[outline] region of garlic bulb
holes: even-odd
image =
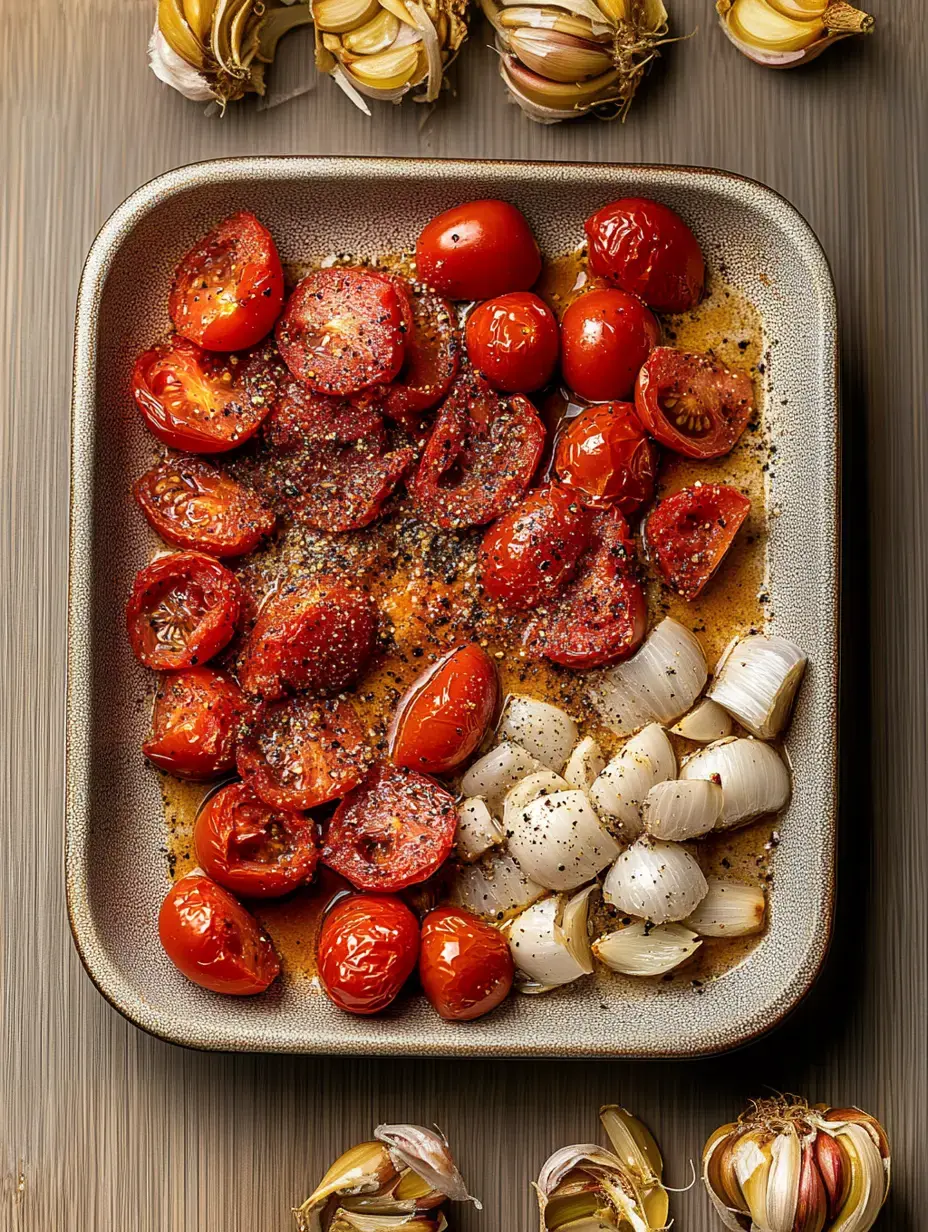
[[[730,737],[710,745],[694,754],[684,762],[680,772],[681,779],[709,779],[722,788],[723,804],[716,828],[730,829],[744,824],[758,816],[779,812],[787,805],[791,791],[790,775],[785,763],[773,747],[759,740]]]
[[[685,715],[670,729],[672,733],[696,743],[708,743],[724,738],[732,733],[732,720],[728,712],[716,702],[706,697],[699,701],[695,707]]]
[[[722,1127],[711,1136],[703,1150],[703,1178],[710,1198],[725,1227],[735,1232],[839,1232],[868,1232],[886,1199],[890,1182],[890,1150],[885,1131],[876,1119],[855,1108],[830,1108],[825,1105],[811,1106],[801,1099],[772,1098],[755,1102],[736,1122]]]
[[[766,67],[789,68],[812,60],[837,41],[852,35],[870,32],[874,24],[874,17],[839,0],[715,0],[723,29],[730,40],[748,58]]]
[[[577,724],[566,712],[554,705],[527,696],[513,695],[506,700],[497,735],[519,745],[544,766],[558,772],[562,770],[578,737]]]
[[[563,772],[564,777],[571,786],[588,791],[606,764],[600,745],[594,738],[588,736],[581,740],[572,751]]]
[[[503,851],[491,851],[474,863],[456,868],[449,895],[450,902],[488,920],[501,921],[522,910],[545,895],[546,888],[528,878],[513,857]]]
[[[709,877],[708,881],[708,892],[696,909],[684,921],[685,925],[701,936],[712,937],[737,937],[755,934],[764,930],[766,903],[764,891],[760,887]]]
[[[707,882],[697,862],[685,848],[679,845],[645,838],[640,839],[620,855],[606,876],[603,887],[603,898],[623,913],[648,920],[655,924],[679,921],[690,915],[708,892]]]
[[[629,741],[601,772],[590,789],[590,798],[595,808],[607,822],[620,828],[624,839],[631,840],[643,831],[642,806],[651,788],[657,784],[676,775],[677,767],[675,754],[667,736],[658,724],[650,724]]]
[[[524,749],[510,741],[504,741],[471,765],[461,780],[461,791],[466,796],[480,796],[484,798],[490,811],[496,816],[501,817],[504,798],[511,786],[530,773],[545,768]]]
[[[469,864],[493,847],[503,843],[505,836],[502,826],[491,814],[484,800],[478,796],[463,800],[458,807],[458,822],[455,839],[458,857]]]
[[[637,921],[600,937],[592,943],[592,952],[597,959],[614,971],[631,976],[648,977],[663,975],[687,961],[702,944],[696,933],[680,924],[674,923],[652,926],[643,921]]]
[[[543,992],[573,981],[592,972],[593,968],[587,926],[590,895],[598,888],[593,884],[571,896],[561,895],[548,897],[526,909],[509,926],[508,934],[511,954],[516,967],[530,982],[519,982],[520,991]]]
[[[754,735],[762,739],[772,739],[779,735],[787,723],[794,698],[805,669],[808,657],[794,644],[783,637],[769,637],[758,634],[737,639],[728,647],[718,665],[708,696],[720,705]]]
[[[642,808],[645,831],[653,837],[678,842],[700,837],[713,829],[721,814],[723,805],[723,794],[720,787],[711,780],[669,780],[651,787]]]
[[[603,828],[586,794],[575,788],[540,796],[512,815],[507,823],[508,848],[530,879],[553,890],[572,890],[590,880],[615,859],[620,849],[613,837]]]

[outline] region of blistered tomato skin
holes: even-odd
[[[497,929],[464,909],[456,908],[438,908],[428,914],[422,924],[419,966],[421,983],[428,999],[441,1018],[452,1021],[471,1021],[493,1011],[508,995],[513,984],[514,968],[508,943]]]
[[[636,297],[620,290],[604,289],[590,291],[569,305],[561,321],[561,369],[565,382],[572,391],[593,402],[626,401],[631,398],[639,370],[660,340],[660,327],[652,312]]]
[[[657,347],[638,373],[635,391],[635,408],[643,426],[660,444],[687,457],[705,459],[723,456],[733,448],[747,426],[754,409],[753,384],[746,373],[732,371],[711,355],[683,352],[671,347]]]
[[[476,643],[454,649],[425,671],[414,681],[400,701],[390,731],[389,755],[395,764],[431,774],[443,774],[456,768],[476,750],[493,720],[499,702],[499,686],[496,667],[485,651]]]
[[[557,361],[559,346],[559,330],[554,314],[541,298],[530,292],[518,292],[497,297],[477,306],[468,318],[465,337],[469,360],[496,390],[509,393],[530,393],[543,387],[550,380]]]
[[[317,955],[317,970],[324,992],[340,1010],[360,1015],[374,1015],[387,1008],[394,1000],[415,969],[419,950],[419,928],[415,916],[399,899],[383,895],[359,894],[343,899],[335,905],[326,917],[320,931]]]
[[[143,746],[143,753],[153,765],[177,777],[197,781],[208,780],[233,770],[235,766],[235,749],[241,720],[247,708],[247,703],[240,689],[230,677],[209,668],[203,667],[167,673],[159,681],[153,714],[151,735]]]
[[[130,644],[137,658],[144,666],[161,671],[174,671],[204,664],[231,641],[241,610],[241,590],[236,577],[216,560],[199,552],[187,551],[160,556],[138,572],[126,610],[127,627]]]
[[[585,221],[589,247],[589,264],[593,273],[625,291],[638,296],[650,307],[659,312],[679,313],[692,308],[702,297],[705,279],[705,261],[698,242],[687,224],[669,207],[649,199],[625,198],[605,206]]]
[[[647,550],[664,580],[687,601],[699,595],[720,565],[750,510],[750,499],[728,485],[702,484],[678,492],[660,501],[647,518],[643,532]]]
[[[658,463],[658,450],[645,432],[632,403],[612,402],[589,406],[567,424],[558,442],[555,458],[555,470],[559,480],[571,489],[580,500],[594,508],[614,506],[629,516],[653,500]]]
[[[514,205],[488,198],[456,206],[432,219],[421,232],[416,245],[416,270],[418,278],[439,293],[453,300],[484,300],[510,292],[528,290],[538,279],[542,266],[541,255],[526,218]]]

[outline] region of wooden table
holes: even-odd
[[[151,0],[0,0],[0,461],[0,684],[0,823],[4,832],[0,870],[0,1227],[37,1232],[278,1232],[330,1159],[381,1120],[437,1121],[447,1130],[486,1213],[463,1212],[462,1232],[529,1232],[535,1223],[528,1183],[551,1148],[596,1137],[598,1104],[620,1099],[652,1124],[670,1162],[670,1183],[684,1185],[707,1131],[737,1112],[747,1097],[775,1088],[866,1107],[884,1118],[894,1140],[897,1187],[881,1226],[902,1232],[924,1228],[928,1204],[926,1050],[928,827],[926,663],[928,659],[928,420],[926,416],[926,43],[919,0],[873,0],[879,31],[794,74],[762,71],[741,58],[716,29],[710,0],[671,0],[676,31],[697,36],[670,49],[625,124],[535,127],[504,101],[486,31],[480,26],[459,67],[456,96],[423,125],[421,109],[382,107],[367,121],[325,80],[315,93],[265,114],[238,105],[220,122],[158,84],[144,66]],[[772,1037],[737,1055],[691,1064],[369,1061],[201,1055],[145,1037],[107,1006],[87,980],[72,948],[64,908],[62,862],[68,417],[72,315],[82,259],[101,221],[138,184],[174,165],[214,156],[279,152],[503,157],[705,164],[758,177],[793,201],[816,229],[834,266],[842,317],[845,473],[845,603],[842,852],[838,937],[825,976],[804,1008]],[[688,1232],[718,1227],[699,1189],[674,1200],[678,1229]]]

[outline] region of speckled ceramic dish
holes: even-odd
[[[67,795],[67,885],[72,930],[84,965],[103,995],[136,1025],[179,1044],[223,1050],[458,1055],[506,1054],[676,1056],[716,1052],[742,1044],[775,1025],[805,994],[823,961],[831,931],[835,856],[838,566],[838,466],[835,299],[827,262],[815,237],[794,208],[762,185],[719,172],[664,167],[299,158],[221,160],[175,170],[138,190],[107,222],[90,251],[81,286],[77,321],[73,407]],[[680,211],[693,226],[712,266],[757,306],[769,350],[765,417],[777,454],[769,479],[768,571],[772,627],[809,651],[810,665],[786,744],[795,770],[795,797],[781,821],[769,929],[745,962],[697,992],[684,982],[587,981],[546,997],[513,997],[495,1014],[471,1024],[445,1024],[417,999],[374,1021],[341,1014],[307,984],[279,983],[258,999],[221,998],[192,986],[175,971],[158,945],[155,922],[166,887],[165,824],[156,778],[138,752],[148,721],[149,682],[129,651],[123,624],[123,600],[150,547],[147,529],[131,503],[130,480],[147,466],[152,447],[129,395],[130,360],[167,326],[166,293],[174,265],[195,238],[226,213],[251,208],[271,228],[286,261],[337,251],[363,255],[409,249],[427,217],[464,199],[503,195],[524,209],[549,256],[576,248],[583,218],[602,204],[621,195],[653,195]]]

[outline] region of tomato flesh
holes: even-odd
[[[665,581],[688,601],[697,597],[718,568],[750,511],[751,503],[748,497],[727,485],[701,484],[680,491],[660,501],[648,517],[644,529],[647,550]]]
[[[682,352],[673,348],[661,347],[654,351],[639,373],[635,391],[635,406],[641,422],[656,440],[671,450],[692,458],[705,459],[720,457],[730,452],[744,431],[754,410],[753,390],[750,377],[746,373],[732,371],[711,356]]]
[[[513,983],[514,967],[508,944],[499,930],[462,908],[440,907],[430,912],[422,922],[419,969],[423,990],[435,1010],[442,1018],[453,1021],[471,1021],[492,1011],[508,996]]]
[[[508,292],[528,290],[540,276],[542,264],[540,251],[525,216],[514,206],[501,200],[483,199],[453,207],[432,219],[421,232],[416,244],[416,268],[418,277],[439,293],[453,300],[485,300]]]
[[[476,750],[493,720],[499,700],[499,686],[496,668],[486,651],[475,643],[453,649],[423,672],[411,685],[399,702],[390,731],[389,754],[395,764],[434,774],[445,773],[457,767]]]
[[[235,768],[235,748],[240,722],[247,708],[245,698],[236,684],[227,676],[210,668],[200,667],[165,675],[159,682],[152,718],[152,734],[143,746],[144,755],[156,766],[179,778],[205,780],[227,773]]]
[[[591,290],[571,303],[564,313],[561,324],[561,371],[567,386],[582,397],[594,402],[625,401],[631,398],[639,369],[660,339],[660,326],[651,311],[636,297],[615,289]]]
[[[466,329],[466,344],[469,360],[495,390],[508,393],[531,393],[549,383],[556,364],[559,347],[559,332],[556,320],[550,309],[540,297],[529,292],[515,292],[495,298],[477,306],[468,318]]]
[[[177,882],[167,894],[160,909],[158,926],[160,941],[168,957],[185,977],[203,988],[229,995],[251,995],[265,991],[280,973],[280,963],[272,944],[252,915],[226,890],[206,876],[190,874]]]
[[[436,406],[450,389],[459,367],[460,347],[455,319],[451,308],[445,300],[428,290],[409,290],[411,328],[406,336],[403,366],[396,378],[384,392],[381,404],[384,413],[402,424],[414,426],[416,417]]]
[[[172,671],[204,664],[231,640],[240,614],[241,592],[236,577],[216,560],[199,552],[187,551],[159,557],[137,573],[126,611],[127,629],[132,651],[144,666],[161,671]]]
[[[633,514],[653,499],[658,462],[658,450],[644,431],[632,403],[611,402],[587,407],[568,423],[558,441],[555,458],[555,470],[558,477],[580,500],[594,508],[614,506],[626,515]]]
[[[384,895],[357,894],[349,896],[336,904],[325,918],[320,933],[317,951],[317,970],[324,992],[340,1010],[361,1015],[372,1015],[380,1012],[392,1003],[415,969],[419,948],[419,928],[415,917],[408,907],[398,899]]]

